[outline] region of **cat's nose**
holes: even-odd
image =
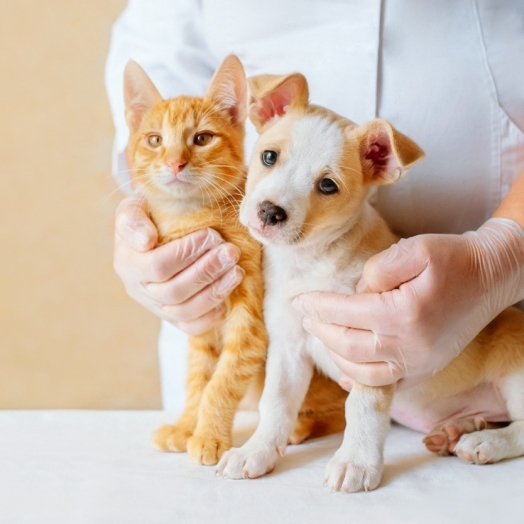
[[[269,201],[264,201],[259,205],[259,209],[257,214],[259,219],[263,222],[264,226],[271,226],[287,221],[287,214],[285,210]]]
[[[187,164],[187,162],[183,162],[182,160],[172,160],[168,162],[167,163],[168,167],[170,168],[174,175],[176,175],[181,171],[182,171]]]

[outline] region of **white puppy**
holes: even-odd
[[[278,454],[283,455],[315,366],[337,382],[341,373],[321,342],[303,329],[301,316],[290,304],[299,293],[319,290],[353,294],[365,262],[370,256],[387,248],[398,240],[368,201],[371,186],[399,181],[408,168],[423,157],[423,152],[412,140],[395,130],[387,121],[377,119],[361,127],[326,109],[308,104],[308,85],[302,75],[295,74],[282,77],[264,76],[251,78],[250,117],[260,134],[249,169],[245,198],[242,203],[240,219],[265,246],[265,318],[270,339],[266,369],[266,381],[259,407],[260,423],[254,434],[243,447],[226,452],[219,464],[217,472],[227,478],[255,478],[274,469]],[[389,425],[389,415],[395,386],[373,388],[355,384],[346,403],[346,428],[342,445],[328,464],[325,482],[331,489],[351,492],[374,489],[380,482],[383,466],[383,448]],[[472,378],[457,381],[451,365],[423,384],[397,397],[406,399],[404,408],[472,389],[486,379],[481,370]],[[515,375],[523,384],[524,352],[521,347],[517,352],[520,364]],[[473,342],[459,365],[468,366],[468,357],[475,358],[476,347]],[[524,407],[514,402],[513,420],[524,418]],[[506,457],[524,453],[524,442],[521,438],[520,447],[503,453]],[[520,315],[515,325],[524,336],[524,324]],[[520,313],[509,310],[510,320]],[[479,424],[468,430],[480,429]]]

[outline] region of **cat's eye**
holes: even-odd
[[[331,178],[325,177],[318,184],[318,188],[320,192],[324,194],[329,195],[336,193],[339,189],[338,186]]]
[[[208,144],[214,136],[210,133],[200,133],[194,136],[194,144],[200,146],[204,146]]]
[[[272,150],[266,150],[262,152],[261,159],[263,163],[267,166],[272,166],[276,164],[278,156],[277,152],[276,152]]]
[[[154,148],[159,147],[162,143],[162,139],[161,135],[157,134],[152,134],[147,137],[147,141],[150,146]]]

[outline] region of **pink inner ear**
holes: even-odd
[[[372,170],[373,170],[372,174],[373,178],[377,178],[384,174],[384,172],[388,170],[388,164],[390,159],[391,149],[389,139],[385,136],[377,136],[371,138],[364,156],[368,160],[372,162],[373,166]]]
[[[291,101],[293,100],[294,92],[292,87],[282,86],[282,87],[259,101],[259,105],[257,111],[259,118],[264,125],[266,123],[275,117],[281,117],[288,111]]]
[[[228,112],[231,118],[233,123],[238,123],[239,119],[239,109],[237,105],[234,105],[228,108]]]

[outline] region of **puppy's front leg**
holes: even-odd
[[[279,455],[284,454],[290,434],[296,421],[299,410],[307,391],[313,372],[313,364],[308,356],[297,345],[283,344],[277,341],[270,344],[266,366],[266,377],[263,393],[259,404],[260,422],[254,434],[241,448],[232,448],[224,454],[217,467],[217,474],[227,478],[237,479],[244,478],[256,478],[272,471]]]
[[[355,384],[346,402],[346,427],[342,444],[328,464],[326,469],[325,484],[333,491],[357,492],[362,490],[369,491],[375,489],[380,482],[383,468],[383,449],[389,426],[389,411],[394,394],[395,386],[371,387]]]

